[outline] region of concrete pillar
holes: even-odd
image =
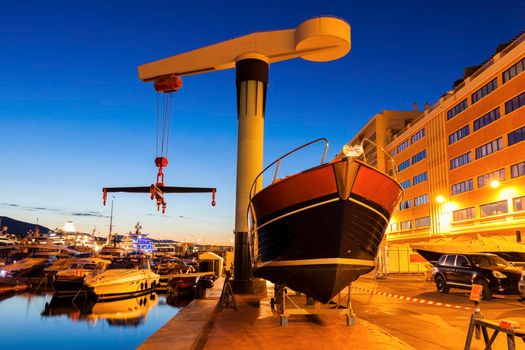
[[[237,162],[236,194],[235,229],[234,279],[232,285],[236,293],[253,293],[260,289],[261,282],[252,278],[249,245],[247,213],[251,186],[255,178],[263,169],[264,118],[267,86],[268,82],[269,64],[264,56],[257,54],[245,54],[237,59],[236,64],[237,105],[238,113],[238,139]],[[256,186],[256,191],[262,187],[262,176]]]

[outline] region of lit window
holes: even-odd
[[[430,217],[428,216],[424,217],[418,218],[415,219],[415,228],[422,227],[430,226]]]
[[[429,201],[429,195],[427,194],[423,194],[425,195],[419,196],[414,198],[414,206],[417,206],[415,207],[428,203]]]
[[[490,216],[507,213],[508,211],[507,200],[502,200],[504,201],[501,201],[490,203],[484,205],[480,205],[480,216],[483,217]]]
[[[525,209],[525,196],[521,196],[513,199],[513,203],[514,211],[524,211]]]
[[[469,179],[462,182],[452,185],[452,195],[458,194],[461,193],[473,190],[473,179]]]
[[[506,179],[505,174],[505,169],[503,168],[498,170],[480,176],[479,175],[477,179],[478,183],[478,188],[480,188],[488,185],[494,180],[503,181]]]
[[[525,161],[512,165],[511,168],[511,178],[513,178],[525,175]]]
[[[404,201],[400,203],[400,210],[408,209],[412,207],[412,200],[410,199],[405,201]]]
[[[394,232],[399,230],[398,223],[391,223],[391,231],[395,231]]]
[[[475,218],[474,207],[469,207],[471,208],[466,208],[454,211],[453,214],[453,221],[458,221],[467,220]]]
[[[405,221],[400,223],[401,227],[401,230],[411,229],[412,227],[412,223],[410,219],[409,221]]]
[[[470,163],[472,159],[471,160],[471,155],[470,150],[469,152],[450,160],[450,168],[451,170],[457,168],[466,164]]]

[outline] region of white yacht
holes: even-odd
[[[116,246],[111,246],[107,245],[109,246],[105,246],[100,250],[99,254],[99,258],[104,259],[114,259],[121,258],[125,257],[127,253],[126,250],[120,247]]]
[[[85,277],[102,273],[111,263],[112,261],[98,258],[79,258],[75,259],[71,259],[71,262],[67,268],[60,270],[52,277],[51,283],[55,292],[54,295],[58,297],[73,297],[79,294],[81,291]]]
[[[84,284],[88,292],[92,294],[99,300],[108,300],[142,295],[154,291],[159,282],[160,276],[150,269],[149,260],[145,260],[132,258],[122,259],[114,260],[107,270],[98,275],[88,276],[84,279]]]

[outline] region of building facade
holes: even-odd
[[[386,172],[397,173],[397,179],[404,188],[404,197],[391,219],[386,238],[389,243],[407,243],[447,236],[470,235],[478,233],[489,235],[493,234],[516,237],[516,230],[525,233],[525,34],[522,34],[479,67],[468,69],[463,80],[456,83],[456,87],[444,95],[431,107],[427,105],[424,112],[403,112],[387,111],[375,116],[349,144],[355,144],[373,135],[376,143],[388,153],[384,160],[379,155],[375,157],[378,168]],[[365,154],[372,152],[365,148]],[[395,116],[388,119],[385,115]]]

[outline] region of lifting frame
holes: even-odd
[[[336,298],[338,298],[338,302],[331,301],[330,303],[324,304],[305,295],[304,294],[305,302],[300,302],[298,297],[302,293],[297,293],[294,295],[289,295],[286,286],[281,284],[274,284],[274,298],[271,299],[271,306],[272,310],[278,309],[277,310],[280,316],[280,325],[284,327],[288,326],[288,317],[291,315],[346,315],[346,326],[353,326],[355,323],[355,316],[351,304],[351,284],[347,288],[348,294],[344,297],[341,292]],[[340,302],[346,300],[346,306]]]

